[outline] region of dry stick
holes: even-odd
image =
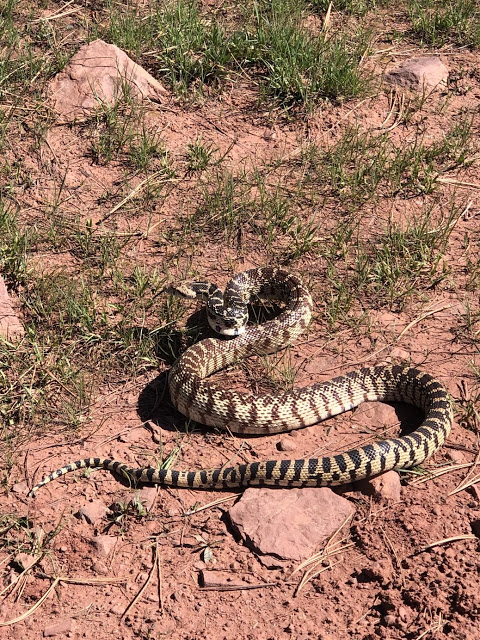
[[[73,577],[60,576],[54,577],[48,574],[41,572],[36,572],[35,576],[42,578],[51,580],[56,579],[63,583],[85,585],[106,584],[110,584],[127,583],[127,577],[117,577],[113,576],[100,578],[85,578],[73,576]]]
[[[146,580],[136,595],[121,615],[120,620],[124,619],[127,614],[130,610],[138,601],[141,597],[149,584],[153,576],[155,570],[157,566],[157,547],[155,547],[153,563]]]
[[[252,590],[271,587],[284,586],[285,583],[281,582],[277,582],[273,583],[266,583],[247,585],[227,585],[219,586],[199,587],[200,591],[224,591],[247,590]]]

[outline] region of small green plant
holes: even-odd
[[[448,42],[453,42],[461,46],[480,46],[480,15],[477,0],[450,0],[446,2],[442,0],[409,0],[408,11],[414,33],[419,36],[424,43],[436,47],[442,46]]]
[[[35,229],[31,227],[30,229],[21,229],[18,224],[17,215],[14,205],[0,196],[0,233],[2,237],[2,241],[0,244],[0,269],[6,279],[13,286],[17,286],[25,282],[28,272],[28,252],[35,242]]]
[[[201,135],[195,141],[188,144],[187,155],[188,165],[189,171],[202,171],[207,168],[211,162],[213,156],[219,149],[212,143],[204,143]]]
[[[146,127],[145,122],[142,122],[140,132],[136,132],[132,134],[129,140],[127,153],[129,162],[134,168],[140,171],[145,171],[150,168],[154,168],[155,161],[160,159],[163,166],[169,166],[168,153],[159,133],[160,132],[151,131]]]

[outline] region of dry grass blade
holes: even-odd
[[[122,614],[120,619],[124,619],[127,614],[135,604],[139,601],[150,582],[156,569],[158,572],[157,561],[158,552],[158,548],[159,547],[155,546],[153,563],[146,580],[136,595],[126,608]]]
[[[451,492],[447,495],[451,496],[462,491],[475,484],[480,480],[480,474],[473,475],[475,470],[480,461],[480,447],[474,459],[471,464],[468,472],[462,482],[458,484],[456,488]],[[468,394],[468,390],[465,384],[461,389],[462,399],[466,399]],[[476,418],[474,422],[477,422]],[[479,426],[476,424],[477,428]]]
[[[163,577],[160,558],[160,555],[158,551],[158,540],[155,543],[156,564],[157,576],[158,592],[159,606],[161,614],[162,616],[164,612],[163,597]]]
[[[430,626],[431,627],[427,629],[414,639],[416,640],[420,640],[430,633],[435,633],[443,628],[442,613],[441,615],[441,611],[439,614],[438,621]]]
[[[331,1],[327,9],[323,22],[322,29],[322,33],[326,34],[330,28],[331,24],[331,13],[333,5],[333,1],[332,3]]]
[[[311,580],[326,570],[331,568],[341,561],[331,564],[330,558],[340,553],[356,544],[352,542],[344,544],[345,538],[336,541],[334,540],[353,516],[353,514],[349,514],[337,530],[331,536],[322,550],[304,561],[290,574],[289,579],[299,571],[306,569],[293,594],[295,598],[304,586]],[[318,569],[319,565],[328,560],[330,565]]]
[[[0,593],[0,598],[5,594],[12,588],[12,594],[17,590],[19,585],[21,584],[21,580],[39,563],[42,558],[43,560],[43,555],[35,559],[35,560],[29,567],[25,569],[17,576],[15,580],[9,583]]]
[[[473,534],[463,534],[451,537],[436,541],[418,550],[412,555],[416,555],[423,552],[433,548],[454,542],[458,541],[467,540],[478,540],[477,536]]]
[[[27,611],[16,618],[4,622],[0,622],[0,627],[10,626],[19,622],[23,621],[29,617],[39,608],[60,582],[60,578],[55,578],[55,579],[47,590],[41,598]]]
[[[126,204],[128,202],[136,196],[144,187],[149,186],[156,181],[158,177],[162,175],[161,171],[152,174],[143,180],[124,198],[99,220],[96,224],[97,226],[103,223]],[[175,180],[171,179],[172,178],[166,179],[165,178],[160,182],[171,182]],[[157,184],[161,181],[157,181],[156,184]]]
[[[332,568],[340,563],[340,559],[339,561],[335,562],[316,570],[315,571],[316,567],[314,567],[303,575],[301,580],[297,586],[294,592],[294,597],[296,597],[308,582],[322,573]]]
[[[436,178],[436,182],[443,184],[447,184],[462,187],[468,188],[479,189],[480,191],[480,184],[457,180],[453,178]]]
[[[185,516],[189,516],[214,507],[226,502],[236,499],[238,497],[235,493],[234,495],[222,497],[204,505],[201,505],[197,507],[194,507],[183,514]]]
[[[409,486],[413,486],[421,484],[439,477],[445,474],[453,472],[458,470],[467,468],[471,467],[472,463],[460,463],[451,465],[450,465],[433,470],[428,470],[421,476],[416,478],[409,482]]]

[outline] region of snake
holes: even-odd
[[[421,409],[425,415],[421,424],[410,433],[365,444],[332,456],[258,461],[209,469],[185,470],[147,466],[136,468],[110,458],[92,457],[72,462],[48,475],[31,489],[28,496],[34,496],[40,487],[70,472],[85,468],[99,468],[113,472],[135,484],[146,483],[193,489],[227,489],[268,486],[279,487],[330,487],[372,477],[386,471],[417,466],[443,445],[451,429],[453,417],[450,397],[444,385],[428,373],[409,365],[381,365],[360,368],[324,382],[274,393],[256,394],[234,390],[212,378],[212,374],[253,355],[273,353],[293,343],[309,326],[313,308],[312,296],[299,277],[282,268],[263,267],[248,270],[234,276],[223,292],[215,285],[207,282],[193,281],[172,288],[176,295],[207,300],[207,315],[209,323],[220,336],[206,338],[190,346],[174,363],[169,372],[168,385],[172,402],[184,416],[199,423],[241,434],[271,435],[315,424],[328,418],[351,410],[366,401],[404,402]],[[283,307],[277,316],[260,324],[247,324],[249,302],[264,299],[276,300]]]

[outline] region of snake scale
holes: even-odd
[[[359,369],[325,382],[276,394],[256,395],[238,392],[225,387],[210,378],[212,374],[239,360],[254,354],[272,353],[292,343],[308,326],[313,306],[311,296],[299,278],[281,269],[265,267],[246,271],[234,277],[226,287],[225,296],[212,284],[195,282],[178,288],[177,293],[187,297],[211,297],[208,314],[210,324],[219,331],[237,337],[233,339],[207,338],[189,348],[177,359],[169,373],[169,388],[172,401],[182,414],[200,423],[242,434],[273,434],[311,425],[354,408],[364,401],[399,401],[411,404],[423,410],[425,416],[421,425],[409,434],[374,442],[336,455],[321,458],[272,460],[211,469],[185,471],[147,467],[137,469],[115,460],[96,457],[75,461],[53,472],[32,488],[29,495],[33,496],[40,487],[65,474],[81,468],[102,468],[124,476],[131,481],[200,489],[216,489],[255,486],[334,486],[369,477],[390,469],[407,468],[420,464],[443,444],[451,429],[452,411],[450,399],[444,386],[432,376],[415,368],[403,366],[379,366]],[[285,302],[284,310],[274,319],[260,325],[244,326],[246,305],[252,296],[275,298]]]

